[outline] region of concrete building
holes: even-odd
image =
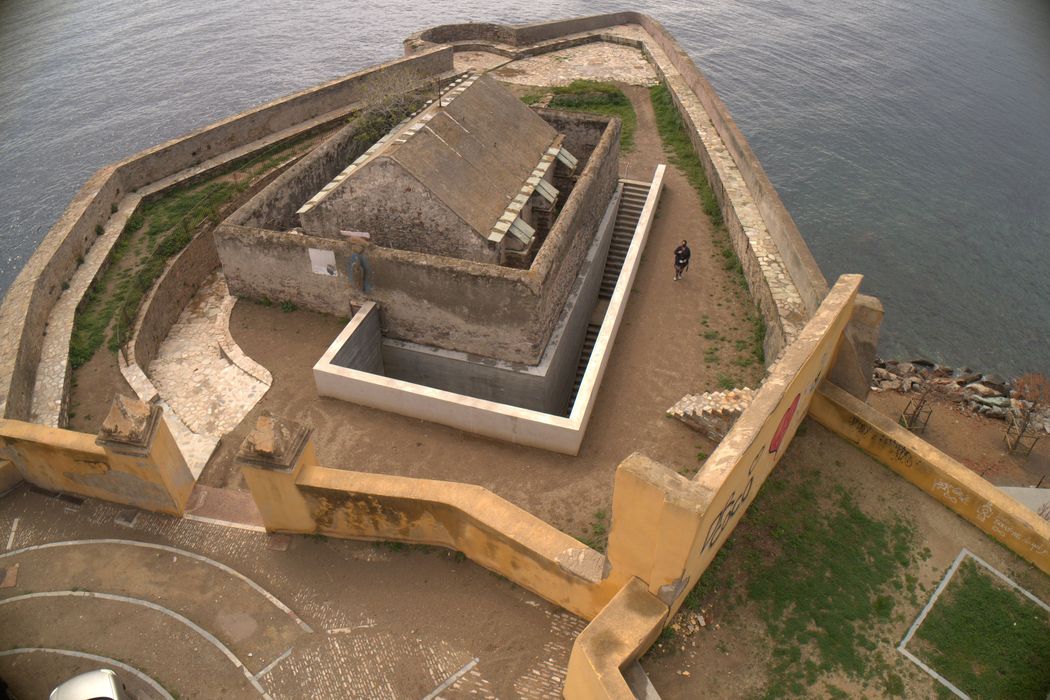
[[[619,119],[531,108],[487,75],[450,75],[434,87],[406,86],[405,103],[420,95],[434,96],[380,137],[370,136],[366,118],[354,118],[272,182],[215,229],[215,242],[232,295],[290,302],[302,308],[349,318],[368,313],[330,354],[338,366],[479,399],[563,416],[568,410],[592,313],[598,299],[618,202]]]
[[[375,245],[501,265],[509,259],[521,265],[550,229],[560,191],[554,185],[555,173],[567,180],[577,161],[562,145],[564,139],[556,130],[492,79],[476,75],[460,79],[417,114],[403,121],[354,161],[298,210],[303,231],[310,235],[332,238],[366,231]]]

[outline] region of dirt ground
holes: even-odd
[[[1006,425],[1004,421],[970,413],[958,404],[938,395],[932,395],[933,412],[925,430],[918,435],[994,484],[1001,486],[1037,486],[1050,487],[1050,435],[1044,435],[1029,455],[1008,452],[1004,439]],[[868,402],[881,412],[897,420],[910,399],[918,399],[918,393],[905,394],[891,390],[871,393]]]
[[[811,469],[819,469],[822,475],[821,494],[830,494],[840,487],[848,490],[864,514],[887,523],[899,517],[914,525],[916,549],[929,548],[930,558],[905,570],[915,578],[915,600],[908,589],[894,593],[895,609],[903,614],[878,629],[881,655],[905,682],[904,697],[925,698],[936,696],[936,683],[894,650],[957,555],[965,547],[1014,579],[1044,601],[1050,601],[1050,578],[1042,573],[882,465],[808,418],[776,470],[777,478],[796,479]],[[772,644],[765,621],[753,605],[734,606],[731,602],[739,590],[716,591],[705,616],[707,625],[691,636],[680,634],[643,659],[643,666],[664,699],[760,697],[765,688]],[[863,687],[854,679],[831,677],[839,688],[847,688],[851,697],[883,697],[881,690]],[[725,564],[731,569],[742,566],[749,552],[731,549]],[[820,688],[811,688],[811,697],[822,696]],[[750,513],[740,522],[746,527]]]
[[[718,389],[719,375],[731,375],[742,383],[755,387],[763,372],[756,364],[742,369],[732,361],[750,352],[751,329],[746,320],[751,302],[724,266],[711,237],[715,234],[696,193],[681,172],[669,166],[663,197],[581,451],[577,458],[514,445],[316,395],[311,368],[343,326],[344,320],[239,301],[232,314],[231,333],[244,352],[273,373],[273,387],[242,423],[225,438],[201,478],[205,485],[243,487],[232,457],[262,411],[312,425],[319,458],[325,466],[479,484],[572,534],[579,535],[599,510],[608,511],[614,471],[618,463],[636,450],[690,475],[701,465],[697,453],[711,453],[714,445],[664,413],[684,394]],[[650,178],[657,164],[666,162],[646,89],[625,87],[639,117],[634,151],[623,156],[621,164],[635,178]],[[672,250],[685,237],[693,248],[693,263],[682,282],[673,282]],[[705,365],[704,354],[711,347],[721,348],[719,360]],[[703,338],[713,330],[721,334],[718,341]],[[737,340],[749,349],[736,352]]]

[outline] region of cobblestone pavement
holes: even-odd
[[[262,381],[232,362],[221,346],[228,324],[231,306],[226,282],[218,270],[205,282],[172,328],[147,371],[167,411],[177,418],[172,427],[195,474],[199,473],[220,438],[238,425],[269,388],[269,383]]]
[[[132,680],[142,698],[164,698],[163,689],[180,698],[424,698],[559,697],[570,649],[584,622],[447,551],[430,548],[403,548],[322,538],[271,536],[250,526],[231,527],[140,512],[89,499],[77,504],[22,486],[0,499],[0,569],[14,572],[15,586],[0,589],[0,648],[11,652],[0,652],[0,673],[20,697],[43,697],[50,686],[78,672],[106,665]]]
[[[505,82],[528,85],[547,86],[566,85],[578,79],[619,82],[635,85],[649,86],[657,83],[656,73],[639,49],[606,42],[598,42],[512,62],[492,71],[492,75]]]

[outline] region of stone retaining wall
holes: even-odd
[[[365,97],[383,75],[394,71],[415,76],[438,75],[452,70],[452,54],[449,48],[435,48],[327,83],[260,106],[142,152],[99,170],[88,180],[24,266],[0,305],[0,328],[5,329],[0,339],[0,416],[28,418],[31,408],[33,387],[50,311],[97,236],[96,228],[104,225],[111,215],[111,208],[129,193],[169,179],[171,184],[200,176],[210,162],[221,161],[220,166],[278,141],[299,136],[343,117],[351,104]]]
[[[134,359],[141,368],[146,369],[154,359],[160,346],[186,306],[196,293],[207,276],[219,266],[219,259],[211,231],[195,237],[178,256],[151,291],[140,312],[132,344]]]

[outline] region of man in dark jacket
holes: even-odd
[[[683,240],[679,246],[674,250],[674,269],[675,273],[674,278],[675,281],[680,280],[684,271],[688,268],[691,255],[691,252],[685,240]]]

